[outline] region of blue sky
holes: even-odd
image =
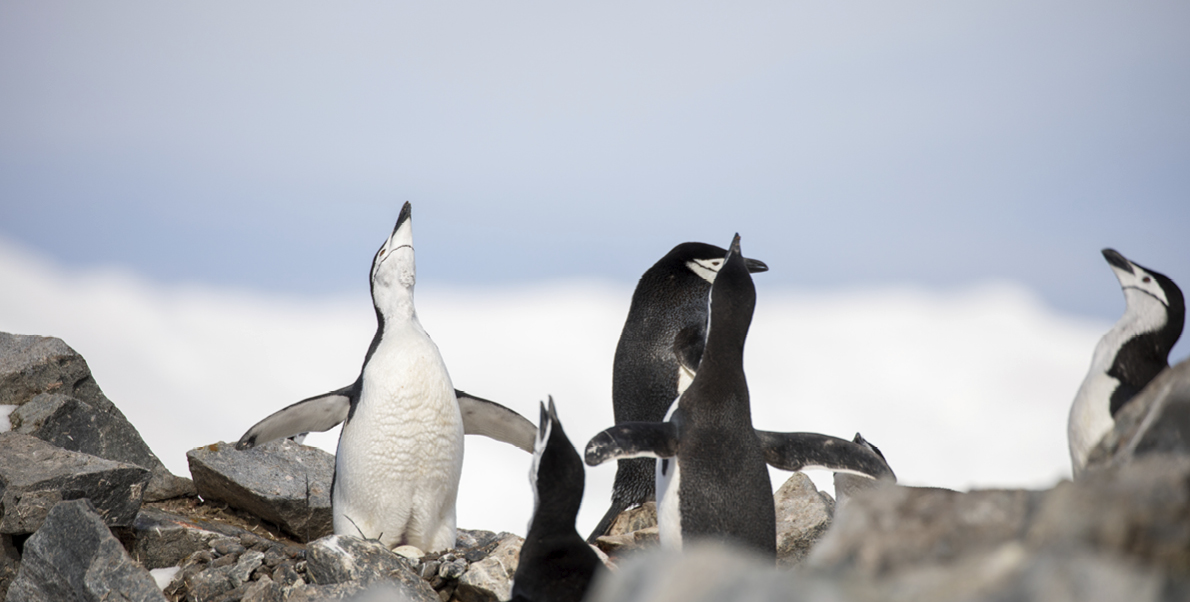
[[[458,286],[497,286],[591,277],[629,283],[678,241],[701,240],[725,245],[738,230],[748,254],[768,261],[767,287],[829,288],[903,284],[947,289],[1000,278],[1022,283],[1059,310],[1114,321],[1123,299],[1098,249],[1106,246],[1185,283],[1190,275],[1190,5],[1174,2],[903,2],[586,3],[220,2],[197,4],[134,2],[79,3],[12,1],[0,5],[0,236],[72,267],[120,266],[162,283],[192,282],[304,295],[366,291],[367,264],[406,199],[415,203],[421,280]]]

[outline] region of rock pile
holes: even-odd
[[[514,534],[460,530],[455,548],[429,553],[406,546],[391,551],[377,542],[330,533],[332,455],[284,440],[242,452],[223,442],[196,448],[187,454],[193,482],[169,474],[116,407],[103,395],[82,358],[58,339],[0,334],[0,403],[13,406],[10,432],[0,432],[0,599],[16,602],[65,599],[215,602],[279,602],[325,600],[380,600],[484,602],[508,599],[522,541]],[[1115,430],[1096,449],[1086,476],[1044,491],[998,490],[964,492],[873,483],[853,490],[839,506],[802,474],[794,474],[775,494],[778,524],[778,567],[735,550],[701,546],[679,555],[657,551],[656,509],[652,503],[623,513],[597,546],[617,569],[595,587],[593,599],[610,601],[721,600],[1087,600],[1190,600],[1190,362],[1164,373],[1120,414]]]

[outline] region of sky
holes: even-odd
[[[878,411],[833,400],[865,396],[918,421],[909,432],[969,434],[974,425],[1010,418],[984,395],[1048,400],[1036,428],[1053,435],[1099,336],[1123,312],[1123,296],[1099,250],[1107,246],[1184,284],[1190,276],[1190,6],[1176,2],[923,2],[553,3],[67,2],[0,2],[0,257],[25,284],[5,283],[0,330],[62,336],[104,371],[96,376],[118,405],[202,405],[226,395],[232,416],[180,414],[197,429],[162,441],[173,469],[191,439],[236,438],[259,412],[350,382],[373,330],[367,296],[368,265],[405,201],[413,202],[418,244],[419,311],[444,352],[461,388],[504,401],[536,419],[535,401],[550,393],[607,409],[611,357],[635,279],[675,244],[692,239],[725,246],[738,231],[746,253],[772,268],[756,278],[766,326],[748,357],[775,374],[770,396],[829,396],[832,401],[800,406],[799,417],[771,416],[845,437],[858,429],[884,449],[904,433],[893,430],[871,436],[849,419]],[[909,474],[914,483],[1039,483],[1060,473],[1062,445],[1034,451],[1049,461],[956,475],[954,465]],[[922,393],[975,388],[966,411]],[[510,355],[528,374],[459,354]],[[565,366],[527,341],[572,354]],[[506,384],[510,373],[537,380],[523,389]],[[971,453],[980,466],[1010,456]],[[840,377],[832,388],[812,374]],[[1036,383],[1028,396],[1011,387]]]

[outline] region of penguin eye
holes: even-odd
[[[721,260],[716,260],[712,262],[711,262],[713,266],[719,266],[721,262]]]
[[[1146,283],[1150,283],[1151,282],[1151,278],[1149,276],[1145,276],[1142,280],[1142,282]]]

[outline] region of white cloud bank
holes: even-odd
[[[881,448],[904,484],[952,487],[1044,487],[1069,474],[1064,427],[1069,404],[1088,366],[1094,344],[1110,325],[1055,314],[1028,292],[1010,284],[990,284],[950,293],[892,289],[809,292],[769,290],[761,274],[757,279],[759,302],[745,354],[755,425],[769,430],[814,431],[850,438],[857,430]],[[366,289],[351,298],[311,299],[196,287],[162,287],[118,271],[70,272],[0,241],[0,331],[58,336],[86,357],[98,382],[172,471],[187,476],[186,450],[220,440],[233,441],[259,418],[301,398],[345,385],[354,379],[376,325]],[[445,289],[424,283],[418,287],[418,314],[444,355],[456,387],[504,403],[537,422],[537,401],[552,393],[569,436],[580,449],[592,435],[611,424],[611,360],[632,292],[628,287],[572,281],[514,290]],[[460,527],[523,532],[533,507],[527,481],[530,458],[519,449],[469,436],[458,510]],[[587,470],[587,491],[578,529],[585,535],[606,509],[614,468],[611,464]],[[306,442],[334,452],[336,432],[311,436]],[[829,491],[829,473],[811,475]],[[775,488],[787,477],[773,470]]]

